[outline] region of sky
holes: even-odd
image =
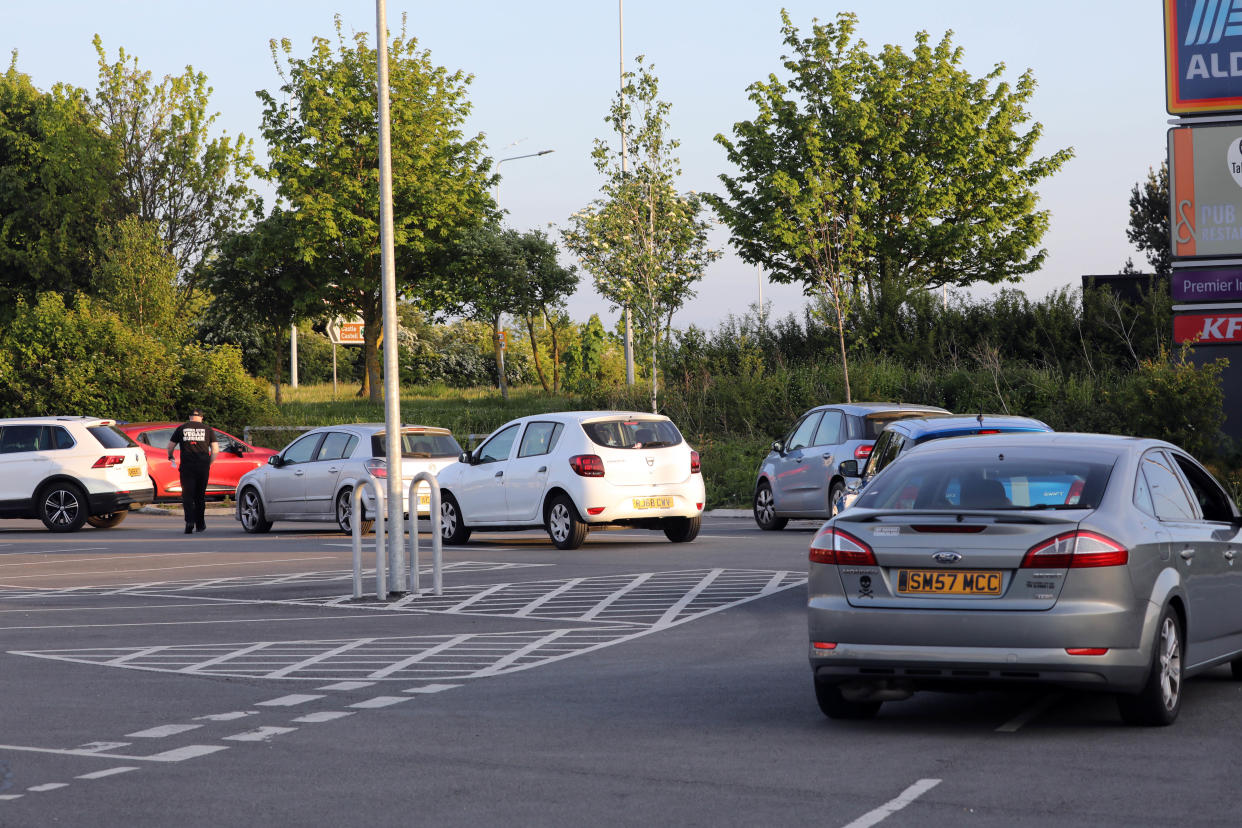
[[[722,191],[718,176],[730,168],[714,136],[755,115],[746,86],[782,69],[781,7],[806,34],[813,19],[828,20],[847,10],[859,15],[859,35],[874,52],[888,43],[911,49],[916,32],[927,31],[935,42],[950,29],[967,70],[977,77],[1002,62],[1011,81],[1029,67],[1039,83],[1029,113],[1044,126],[1039,155],[1072,146],[1076,157],[1039,187],[1041,208],[1051,211],[1044,268],[1019,284],[1033,299],[1079,281],[1082,274],[1118,272],[1129,257],[1142,268],[1147,262],[1126,240],[1129,190],[1164,159],[1168,116],[1164,111],[1162,4],[1151,0],[1043,0],[1037,3],[984,0],[856,0],[852,3],[799,0],[623,0],[626,68],[644,54],[660,79],[661,97],[672,105],[670,135],[680,140],[681,190]],[[420,0],[388,0],[388,27],[414,35],[437,64],[471,73],[469,133],[482,132],[495,160],[550,149],[550,154],[502,163],[498,200],[515,230],[546,230],[555,238],[572,214],[594,200],[602,183],[590,156],[595,138],[612,139],[603,120],[618,87],[620,30],[617,0]],[[190,64],[210,80],[217,131],[250,137],[263,157],[257,89],[277,92],[279,85],[269,40],[289,37],[297,55],[307,55],[314,36],[332,37],[337,13],[346,31],[376,32],[375,4],[369,0],[162,0],[49,0],[0,0],[0,45],[43,90],[60,81],[94,90],[98,68],[91,38],[99,33],[111,61],[121,47],[156,77],[180,73]],[[801,314],[805,303],[800,286],[770,284],[759,271],[731,254],[726,228],[715,229],[711,243],[726,254],[706,272],[695,298],[673,318],[675,327],[715,328],[727,315],[747,313],[762,294],[770,315]],[[597,311],[610,326],[616,318],[585,275],[569,306],[571,316],[580,321]]]

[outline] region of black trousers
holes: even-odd
[[[208,482],[210,465],[191,462],[187,463],[183,460],[179,467],[180,482],[182,487],[182,500],[185,522],[187,526],[205,527],[205,494]]]

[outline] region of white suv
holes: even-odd
[[[442,537],[447,544],[464,544],[473,531],[501,531],[544,527],[559,550],[581,547],[591,526],[606,525],[661,529],[672,542],[691,542],[699,532],[705,497],[698,452],[691,449],[670,419],[659,415],[612,411],[589,411],[530,415],[505,424],[474,451],[462,454],[459,462],[440,470]]]
[[[151,503],[154,497],[143,450],[116,428],[114,420],[85,417],[37,417],[0,419],[0,518],[38,518],[52,532],[73,532],[88,522],[96,528],[111,528],[119,524],[130,511]]]

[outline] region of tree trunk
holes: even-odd
[[[494,353],[498,374],[499,387],[503,399],[507,402],[509,398],[507,384],[505,374],[504,351],[501,345],[500,326],[500,319],[498,317],[493,320],[493,335]]]
[[[274,338],[275,348],[275,367],[273,379],[275,404],[278,406],[282,403],[282,387],[283,357],[283,349],[281,345],[280,336]]]
[[[549,326],[551,338],[553,367],[553,393],[559,393],[560,385],[559,378],[560,353],[558,332],[556,322],[550,321]]]
[[[367,397],[372,404],[382,404],[382,388],[381,369],[379,357],[379,348],[382,338],[382,321],[378,310],[372,302],[363,309],[362,316],[364,324],[364,368],[362,386],[356,396]]]
[[[843,372],[845,391],[845,400],[848,404],[852,401],[844,332],[844,319],[842,311],[840,296],[836,294],[834,301],[837,316],[840,347],[842,359]]]
[[[530,316],[526,316],[525,321],[531,345],[534,364],[537,374],[543,389],[546,393],[550,390],[544,374],[541,363],[534,325],[534,318]]]

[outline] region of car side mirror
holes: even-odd
[[[858,461],[854,459],[849,460],[843,461],[839,464],[838,469],[839,473],[843,476],[850,477],[859,477]]]
[[[271,455],[268,460],[268,464],[276,468],[283,466],[283,461],[280,455]]]
[[[471,453],[463,451],[459,457],[459,462],[470,465],[474,464],[473,463],[473,457]]]
[[[782,440],[777,440],[772,443],[771,448],[772,451],[778,454],[784,454],[784,444]]]
[[[226,447],[225,451],[241,456],[245,453],[245,447],[238,443],[235,442],[230,444]]]

